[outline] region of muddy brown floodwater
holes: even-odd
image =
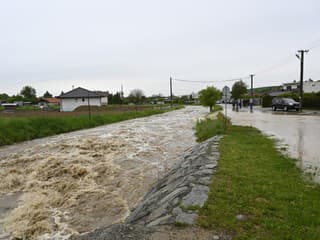
[[[253,126],[260,129],[265,133],[274,137],[280,141],[281,148],[285,150],[292,157],[298,159],[297,165],[306,172],[313,175],[315,181],[320,183],[320,123],[320,115],[301,115],[294,112],[288,112],[288,113],[281,111],[273,112],[269,109],[256,108],[253,113],[249,112],[247,107],[238,112],[232,110],[231,106],[228,106],[228,110],[227,114],[231,117],[233,123],[239,125]]]
[[[6,236],[24,237],[36,239],[67,239],[72,233],[81,233],[124,220],[152,184],[170,169],[179,153],[195,144],[194,129],[196,118],[202,117],[207,113],[207,109],[200,107],[187,107],[184,109],[148,117],[55,136],[31,141],[0,148],[0,215],[2,219],[0,223],[0,238]]]

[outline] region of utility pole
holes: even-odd
[[[171,109],[173,105],[173,100],[172,87],[172,77],[170,77],[170,95]]]
[[[310,51],[308,50],[298,50],[298,53],[300,53],[300,57],[297,53],[296,55],[297,57],[300,61],[300,87],[299,89],[300,95],[299,99],[300,97],[300,104],[299,109],[300,107],[300,112],[302,112],[303,104],[303,82],[304,66],[304,53],[308,53]]]
[[[250,95],[250,111],[252,114],[253,110],[253,80],[254,74],[251,74],[250,76],[251,80],[251,84]]]
[[[89,92],[88,90],[88,107],[89,119],[91,119],[91,111],[90,102],[89,97],[90,99]]]
[[[123,91],[123,85],[121,83],[121,88],[120,97],[122,101],[123,99],[123,94],[124,96]]]
[[[225,131],[227,131],[227,99],[228,99],[227,95],[228,91],[227,90],[227,86],[225,86],[224,89],[224,94],[225,108],[225,121],[224,123],[225,127]]]

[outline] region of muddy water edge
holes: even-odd
[[[240,125],[251,126],[255,127],[261,130],[266,134],[277,140],[279,149],[284,153],[293,158],[298,159],[297,164],[303,171],[311,176],[313,180],[320,183],[320,150],[319,146],[320,134],[320,126],[319,124],[320,116],[316,115],[310,115],[298,114],[294,112],[285,112],[281,111],[273,112],[269,109],[256,108],[251,114],[247,108],[242,108],[239,112],[233,111],[229,105],[228,110],[229,116],[234,124]]]
[[[7,234],[18,238],[41,239],[48,239],[53,238],[66,239],[73,234],[86,232],[124,220],[154,182],[161,178],[172,166],[179,153],[195,144],[194,129],[195,121],[207,113],[207,109],[202,107],[188,107],[184,109],[153,116],[55,136],[31,141],[0,148],[0,212],[2,219],[0,223],[0,239]]]

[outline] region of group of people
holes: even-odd
[[[236,99],[238,100],[234,100],[232,103],[232,110],[240,111],[239,110],[240,107],[240,110],[243,106],[243,99]]]

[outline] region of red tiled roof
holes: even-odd
[[[48,103],[59,104],[60,103],[60,99],[56,98],[44,98]]]

